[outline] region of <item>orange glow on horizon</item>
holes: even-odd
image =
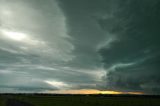
[[[115,91],[100,91],[100,94],[123,94],[123,92]]]
[[[105,90],[101,91],[103,90],[89,89],[82,89],[78,90],[63,90],[49,91],[43,92],[46,93],[61,94],[131,94],[140,95],[145,93],[142,92],[125,92],[117,91]]]

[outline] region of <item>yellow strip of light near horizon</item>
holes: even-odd
[[[50,91],[44,92],[47,93],[64,94],[134,94],[138,95],[145,94],[142,92],[125,92],[117,91],[107,90],[103,90],[89,89],[82,89],[78,90],[62,90]]]

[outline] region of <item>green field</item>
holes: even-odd
[[[160,106],[160,98],[158,97],[143,97],[121,96],[81,96],[67,95],[69,96],[63,95],[57,95],[59,96],[51,95],[1,95],[0,98],[0,106],[24,106],[22,105],[7,105],[8,99],[11,99],[19,102],[20,101],[21,101],[32,104],[34,106]]]

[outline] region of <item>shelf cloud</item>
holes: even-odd
[[[160,44],[159,30],[160,26],[160,4],[159,0],[143,0],[139,1],[135,0],[74,0],[8,0],[0,0],[0,93],[9,92],[28,92],[26,93],[35,92],[41,92],[50,91],[59,93],[61,91],[65,92],[81,90],[85,89],[88,93],[88,90],[99,91],[112,90],[110,91],[133,92],[143,92],[149,94],[160,94],[160,74],[159,70]]]

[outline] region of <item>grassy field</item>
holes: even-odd
[[[149,96],[150,97],[142,96],[143,97],[139,96],[103,96],[99,95],[95,96],[90,96],[82,95],[84,96],[76,95],[78,96],[71,95],[65,96],[67,95],[56,95],[58,96],[52,95],[1,95],[0,98],[0,106],[31,106],[31,105],[12,105],[12,103],[10,103],[10,105],[7,103],[9,99],[13,101],[19,102],[23,101],[21,102],[32,104],[32,105],[33,106],[160,106],[160,99],[159,97],[155,97]]]

